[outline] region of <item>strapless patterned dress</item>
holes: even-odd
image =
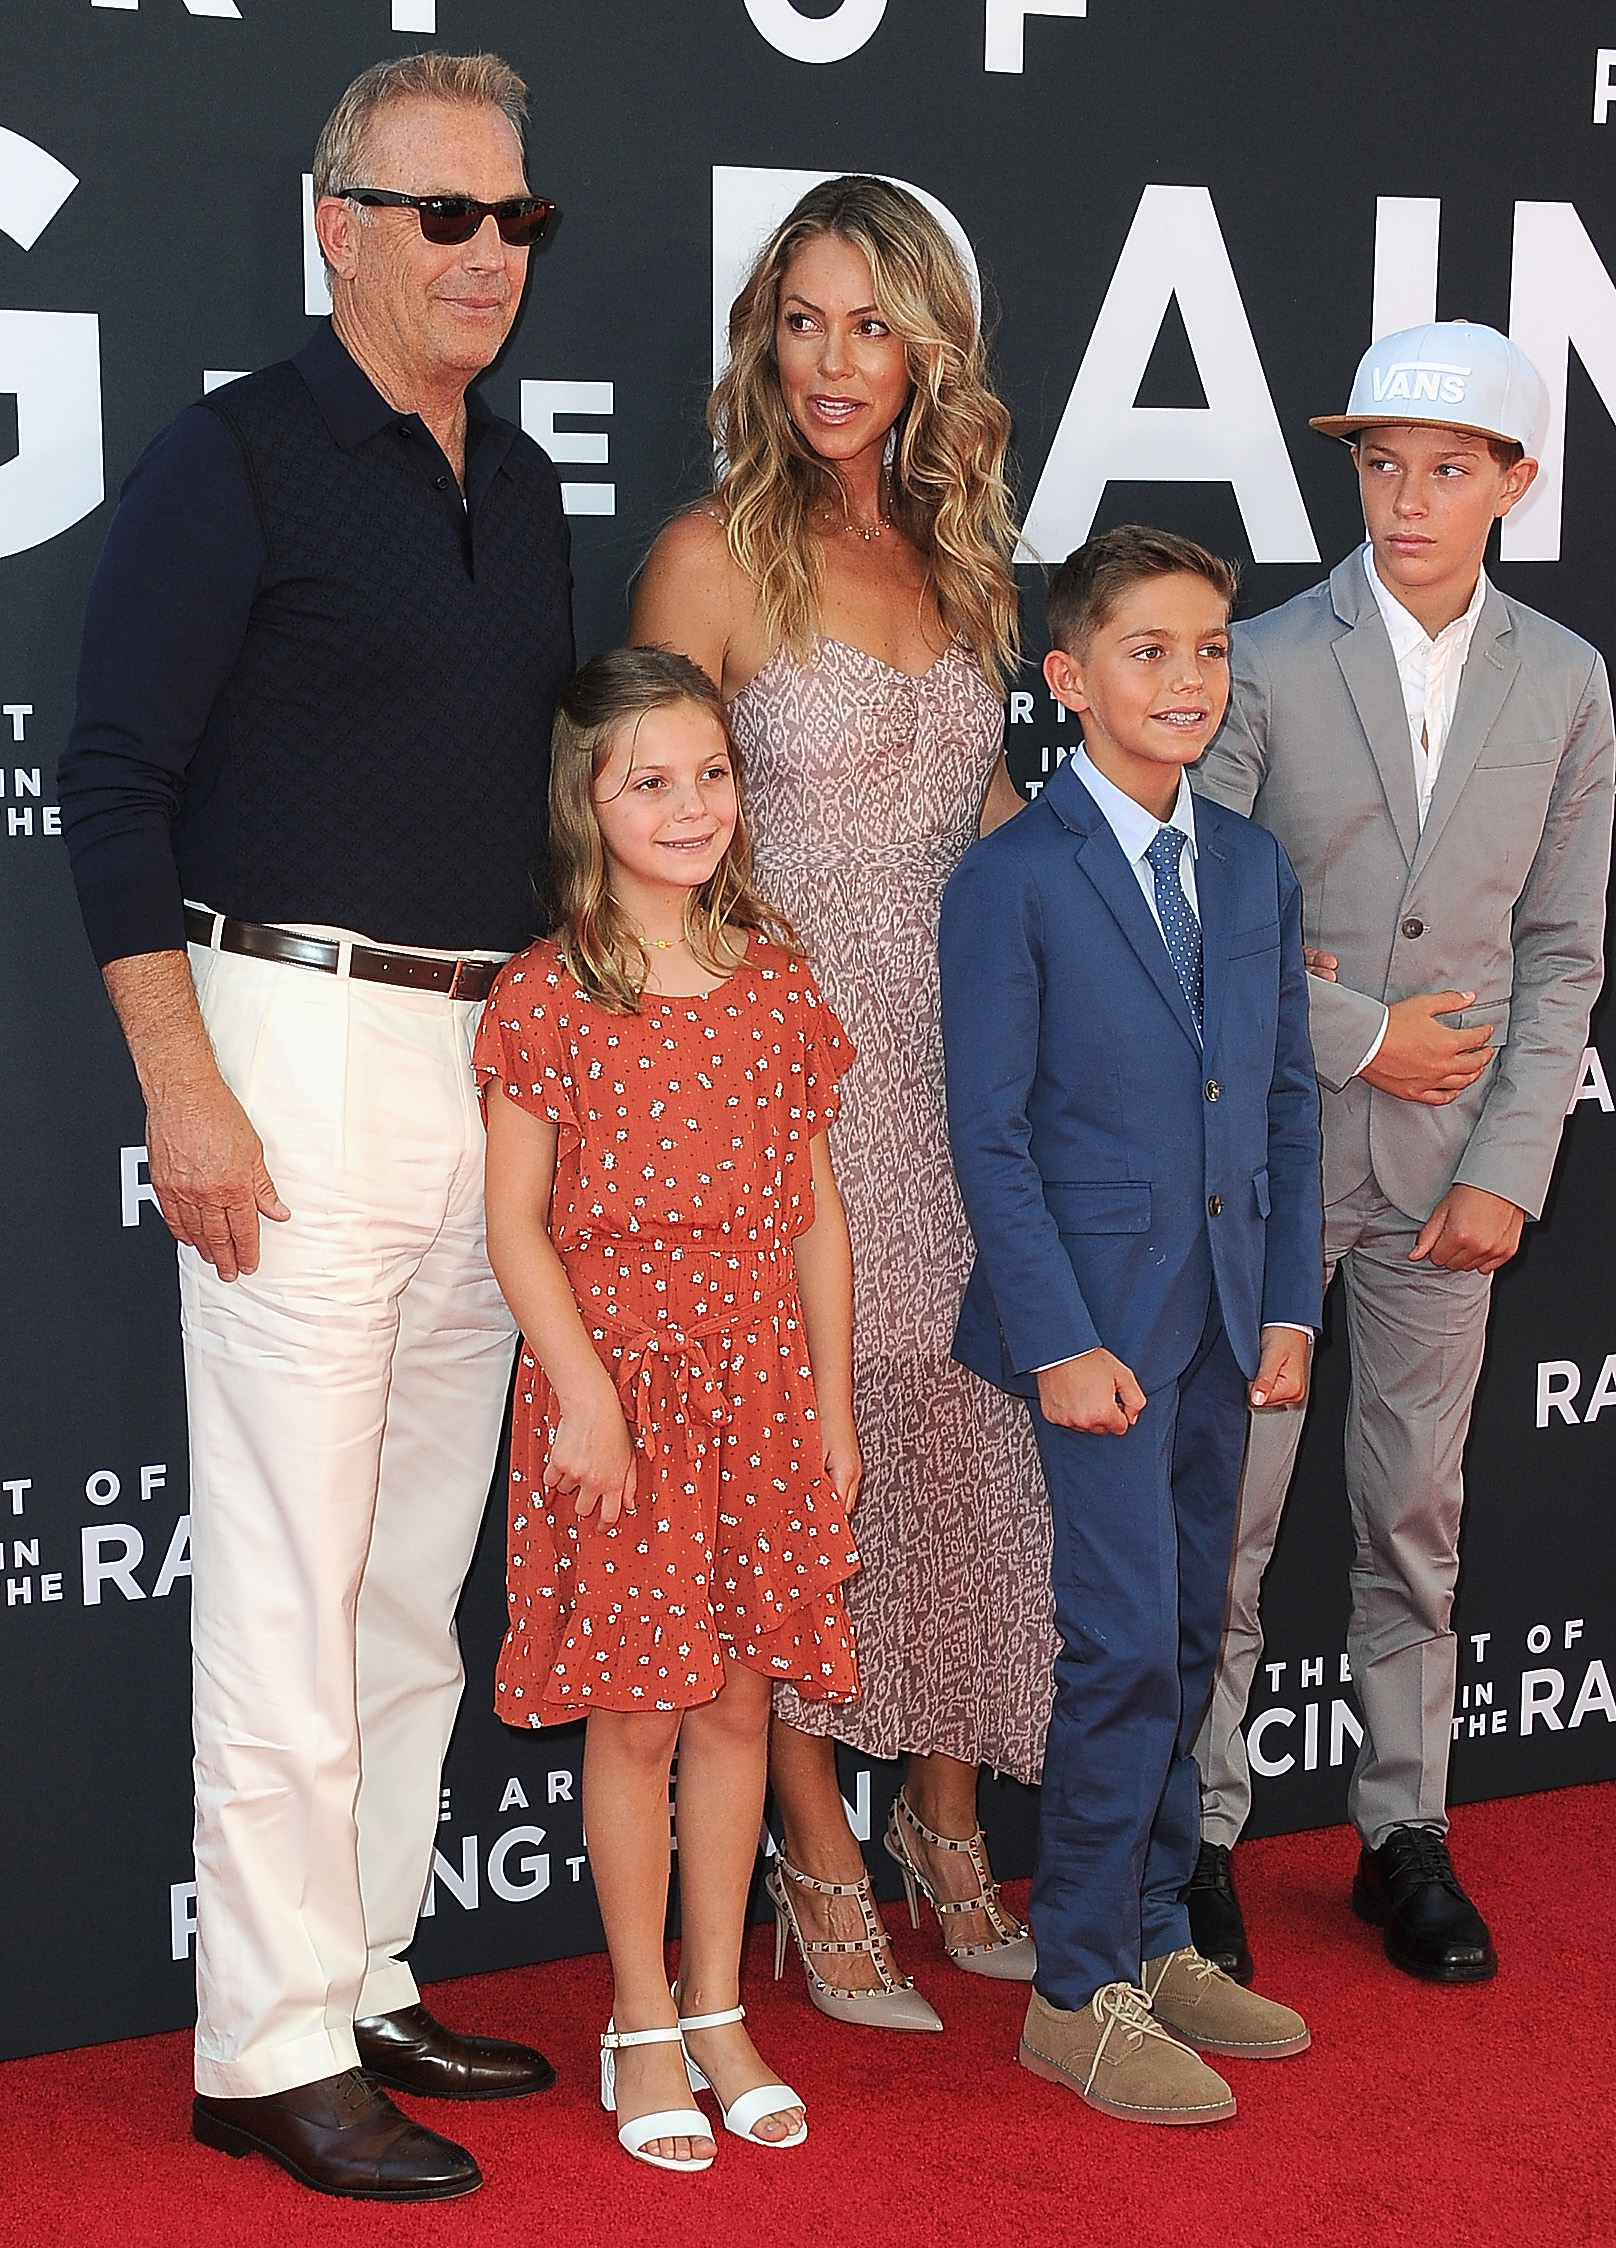
[[[1054,1659],[1049,1510],[1026,1406],[952,1361],[951,1340],[973,1250],[947,1147],[936,939],[941,891],[970,841],[1002,739],[1003,709],[967,649],[956,643],[918,678],[831,639],[803,665],[780,649],[730,703],[731,724],[744,754],[759,887],[786,912],[806,946],[823,993],[857,1048],[829,1144],[851,1227],[855,1264],[855,1404],[867,1475],[853,1526],[864,1569],[843,1588],[856,1639],[862,1695],[837,1708],[777,1687],[777,1709],[790,1723],[881,1758],[938,1751],[1031,1781],[1040,1775]]]

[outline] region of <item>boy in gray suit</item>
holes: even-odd
[[[1361,361],[1347,412],[1311,424],[1351,446],[1369,537],[1324,583],[1234,632],[1230,713],[1194,779],[1198,791],[1269,826],[1301,879],[1310,962],[1311,1028],[1323,1101],[1326,1273],[1342,1267],[1353,1374],[1344,1457],[1355,1542],[1348,1652],[1366,1726],[1347,1801],[1363,1843],[1352,1900],[1400,1969],[1439,1983],[1481,1982],[1497,1972],[1490,1932],[1456,1877],[1443,1837],[1457,1645],[1450,1623],[1463,1496],[1462,1457],[1483,1353],[1492,1275],[1516,1253],[1524,1221],[1541,1213],[1601,974],[1613,793],[1613,723],[1605,665],[1591,645],[1491,586],[1482,565],[1490,529],[1530,487],[1546,396],[1519,348],[1484,326],[1448,321],[1383,337]],[[1228,1857],[1250,1807],[1250,1778],[1240,1726],[1262,1645],[1257,1606],[1302,1431],[1301,1409],[1253,1413],[1229,1611],[1214,1697],[1195,1750],[1203,1782],[1203,1850],[1186,1898],[1196,1948],[1241,1980],[1253,1971]]]

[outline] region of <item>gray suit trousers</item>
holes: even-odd
[[[1326,1275],[1342,1267],[1352,1379],[1345,1434],[1346,1481],[1354,1536],[1348,1652],[1366,1732],[1348,1788],[1348,1813],[1368,1847],[1379,1847],[1394,1826],[1411,1822],[1446,1831],[1446,1788],[1458,1645],[1450,1626],[1463,1498],[1462,1460],[1485,1342],[1492,1279],[1408,1261],[1419,1228],[1369,1180],[1325,1211]],[[1225,1634],[1213,1696],[1194,1749],[1202,1780],[1204,1840],[1232,1846],[1250,1813],[1251,1779],[1241,1726],[1263,1645],[1259,1608],[1262,1580],[1276,1539],[1305,1418],[1305,1407],[1252,1413]]]

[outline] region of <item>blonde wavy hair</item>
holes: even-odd
[[[687,701],[711,715],[727,747],[741,805],[735,831],[718,867],[706,883],[686,895],[683,932],[695,958],[711,975],[728,977],[742,955],[730,940],[732,931],[749,931],[801,958],[803,949],[788,922],[753,886],[751,845],[744,805],[742,760],[718,688],[694,662],[662,646],[647,645],[614,649],[592,659],[579,670],[560,698],[552,734],[549,879],[553,908],[551,930],[559,939],[566,968],[592,997],[611,1013],[637,1014],[649,967],[646,947],[610,888],[608,859],[596,808],[596,780],[628,730],[631,754],[640,723],[649,713]]]
[[[830,234],[861,250],[869,263],[877,304],[906,348],[912,392],[894,427],[891,518],[927,561],[944,627],[969,646],[990,683],[1001,692],[1016,669],[1019,601],[1011,564],[1017,533],[1005,471],[1011,419],[990,385],[981,327],[964,264],[936,218],[911,194],[877,177],[850,174],[809,190],[774,234],[733,303],[729,324],[730,363],[709,400],[708,419],[722,463],[714,494],[734,561],[759,590],[767,633],[801,661],[810,653],[818,622],[822,557],[808,524],[813,507],[841,496],[835,470],[819,459],[789,416],[780,384],[776,340],[782,279],[799,249]]]

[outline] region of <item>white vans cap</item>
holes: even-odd
[[[1536,457],[1547,419],[1548,395],[1538,372],[1517,344],[1488,326],[1457,321],[1428,324],[1384,336],[1365,354],[1358,367],[1346,413],[1312,418],[1310,426],[1331,437],[1346,437],[1372,426],[1419,423],[1518,442],[1528,456]]]

